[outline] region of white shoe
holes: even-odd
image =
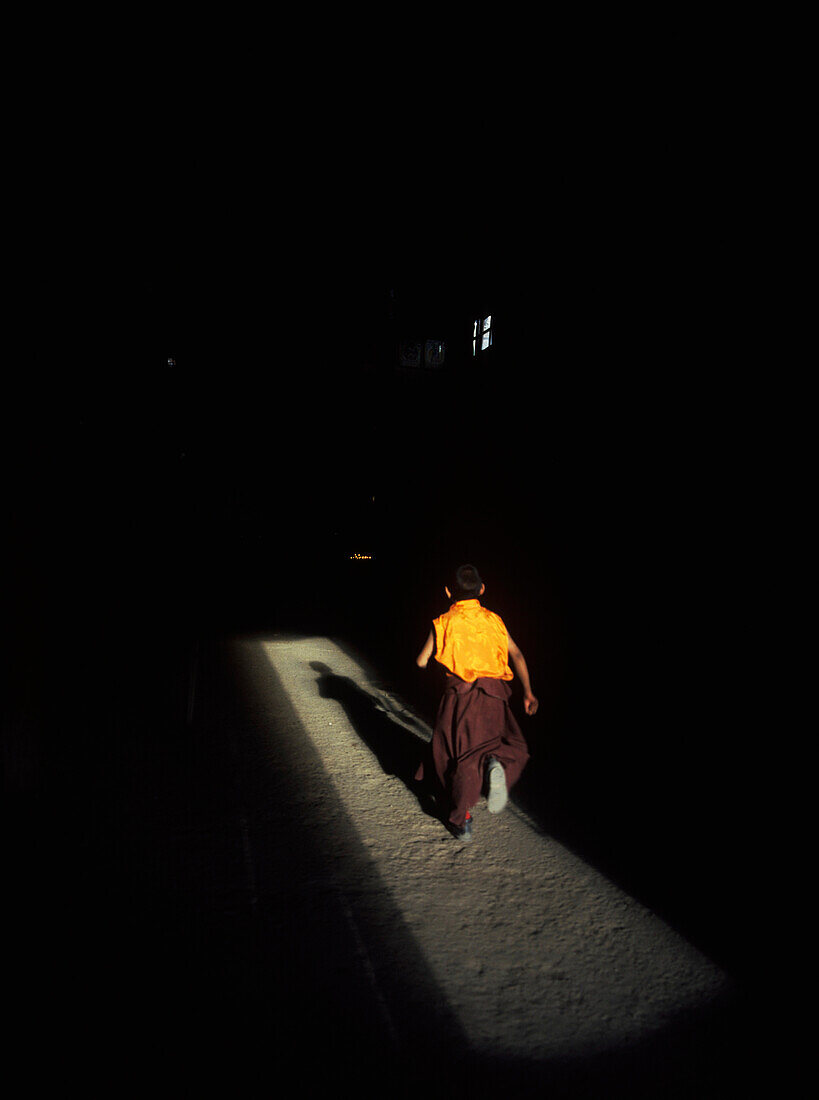
[[[495,814],[501,812],[506,805],[508,796],[504,768],[498,760],[494,759],[490,763],[488,769],[488,789],[487,802],[489,812]]]

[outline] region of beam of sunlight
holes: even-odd
[[[729,989],[727,976],[657,916],[551,838],[534,829],[512,801],[504,814],[490,816],[483,803],[474,810],[475,834],[471,845],[454,840],[434,817],[423,812],[414,793],[401,778],[384,770],[378,752],[350,721],[350,692],[380,714],[379,737],[388,737],[391,728],[406,746],[410,735],[418,739],[419,750],[432,731],[398,696],[383,692],[374,673],[327,637],[288,638],[241,641],[242,658],[264,679],[264,661],[270,662],[351,821],[473,1047],[503,1056],[540,1060],[612,1050],[662,1031],[681,1015],[704,1011]],[[378,944],[368,945],[377,958]]]

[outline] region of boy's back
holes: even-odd
[[[514,679],[508,663],[508,633],[501,617],[483,607],[477,597],[454,602],[448,612],[433,620],[435,636],[435,660],[460,679],[469,682],[485,677],[506,680]]]

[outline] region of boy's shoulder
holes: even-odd
[[[478,612],[478,617],[491,621],[506,630],[505,623],[500,615],[479,603],[474,610]],[[448,621],[461,619],[465,617],[459,612],[458,604],[453,604],[432,622],[442,624]],[[466,618],[474,622],[474,612],[471,612]]]
[[[482,608],[490,618],[505,629],[506,629],[504,621],[500,615],[494,612],[487,608]]]

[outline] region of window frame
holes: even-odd
[[[494,325],[493,314],[490,313],[482,317],[476,318],[473,323],[473,329],[472,348],[473,358],[477,358],[479,353],[483,354],[491,349],[494,344]]]

